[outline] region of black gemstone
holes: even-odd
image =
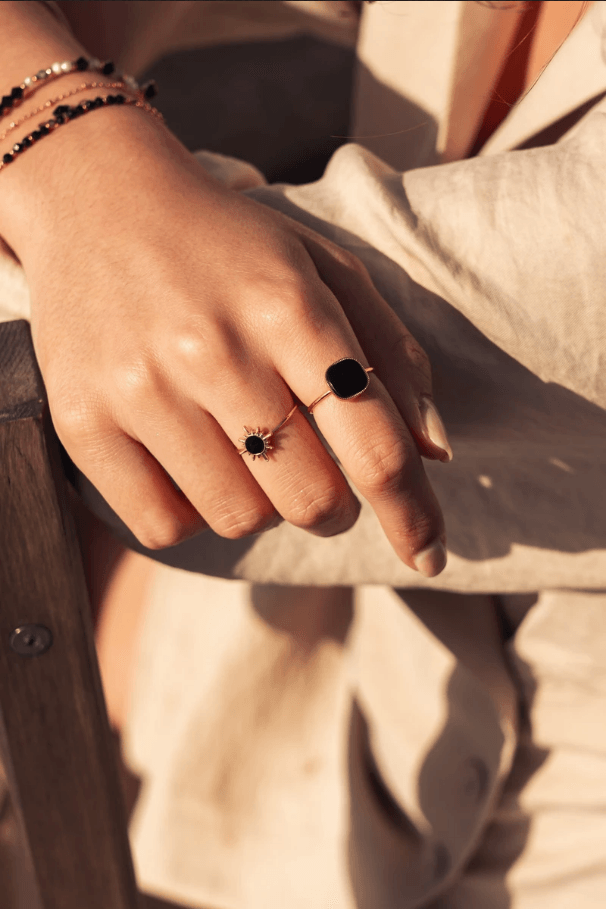
[[[102,106],[103,106],[104,102],[102,97],[101,96],[97,96],[93,101],[92,103],[92,107],[96,109]]]
[[[67,115],[61,114],[55,116],[54,121],[56,124],[60,125],[64,123]]]
[[[13,155],[10,153],[5,153],[2,159],[4,164],[9,164],[13,159]]]
[[[115,70],[115,66],[113,62],[107,61],[101,68],[101,73],[107,75],[112,74]]]
[[[113,95],[107,95],[105,99],[105,103],[108,105],[113,105],[115,102],[115,96]]]
[[[259,436],[254,434],[246,438],[245,447],[248,453],[255,455],[261,455],[265,450],[265,441]]]
[[[11,96],[7,95],[6,95],[2,97],[1,101],[3,108],[8,109],[12,107],[13,105],[13,100]]]
[[[11,93],[11,97],[14,99],[21,99],[23,95],[23,89],[19,86],[17,86],[12,89]]]
[[[152,81],[152,82],[148,83],[144,88],[144,97],[148,99],[154,98],[157,94],[157,90],[156,83]]]
[[[118,104],[123,104],[125,101],[125,96],[122,94],[119,94],[115,95],[115,103]]]
[[[84,71],[88,69],[89,63],[87,59],[83,57],[79,57],[75,62],[75,68],[80,71]]]
[[[41,138],[43,134],[41,130],[39,128],[38,130],[34,130],[31,135],[34,140],[35,141],[36,141]]]
[[[46,136],[49,132],[49,127],[44,124],[40,124],[38,132],[39,132],[41,136]]]
[[[59,105],[54,109],[53,114],[58,115],[64,114],[69,112],[71,106],[64,104],[61,105]]]
[[[346,358],[331,365],[327,370],[325,375],[327,383],[336,396],[342,399],[349,399],[358,395],[366,389],[369,383],[369,377],[362,365],[352,358]]]
[[[23,148],[27,148],[31,146],[32,142],[29,137],[24,137],[21,141],[21,145]]]
[[[79,105],[83,111],[87,111],[91,109],[93,101],[87,99],[83,101]]]

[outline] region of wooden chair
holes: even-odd
[[[32,894],[26,909],[175,909],[179,907],[138,893],[129,845],[126,815],[114,744],[108,720],[97,659],[88,597],[74,524],[69,510],[65,476],[31,339],[29,324],[21,320],[0,324],[0,758],[4,766],[27,863],[31,870]],[[4,896],[0,894],[1,909],[8,909]]]

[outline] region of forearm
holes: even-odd
[[[142,168],[158,170],[169,159],[181,158],[194,168],[195,163],[173,136],[154,118],[128,105],[90,112],[76,122],[66,123],[23,152],[0,172],[0,234],[25,265],[29,254],[51,249],[58,232],[69,234],[86,211],[93,218],[120,204],[120,184],[131,177],[136,182]],[[0,7],[0,94],[7,94],[26,77],[57,62],[92,56],[72,35],[68,26],[60,21],[41,3],[4,2]],[[10,110],[0,120],[0,137],[13,120],[19,120],[45,102],[91,81],[111,82],[114,77],[91,72],[73,72],[42,85],[37,91]],[[0,142],[0,160],[22,137],[52,116],[53,105],[12,131]],[[81,92],[67,102],[76,104],[83,99],[108,94],[110,90],[99,88]],[[124,212],[124,224],[129,224],[129,212]]]
[[[67,27],[44,4],[35,2],[12,2],[0,2],[0,96],[9,95],[13,87],[22,83],[24,79],[57,61],[74,60],[87,53]],[[27,212],[33,199],[36,177],[41,177],[39,159],[33,160],[28,151],[15,165],[5,169],[0,175],[2,185],[0,195],[0,235],[12,246],[14,242],[14,226],[17,221],[28,217]],[[64,74],[60,79],[41,86],[35,93],[4,115],[0,121],[0,133],[5,131],[13,119],[18,119],[56,94],[69,90],[82,82],[82,72]],[[25,125],[22,130],[11,133],[0,145],[0,154],[5,154],[25,131]],[[32,192],[26,192],[28,182]],[[55,145],[51,139],[48,146]]]

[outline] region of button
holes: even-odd
[[[46,652],[51,646],[53,642],[52,632],[46,626],[39,624],[23,624],[14,630],[10,636],[10,645],[13,651],[22,656],[31,657],[38,656]]]

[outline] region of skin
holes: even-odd
[[[209,527],[231,540],[264,530],[285,519],[315,535],[328,536],[348,530],[359,515],[359,501],[305,418],[299,412],[282,431],[271,464],[237,455],[244,424],[273,428],[297,399],[308,404],[320,394],[327,365],[347,355],[376,368],[368,391],[353,403],[326,397],[313,416],[359,493],[370,501],[399,557],[414,569],[414,558],[437,538],[445,541],[443,517],[420,457],[448,460],[448,455],[429,441],[419,408],[422,395],[431,396],[431,371],[426,355],[379,295],[360,261],[311,231],[214,181],[162,124],[139,110],[113,108],[98,110],[63,127],[33,147],[0,174],[0,235],[23,265],[30,289],[32,334],[56,430],[67,451],[143,544],[151,548],[170,546]],[[121,728],[127,706],[132,653],[154,564],[143,557],[113,549],[79,508],[77,513],[86,565],[101,564],[92,550],[103,551],[107,572],[88,572],[93,611],[101,616],[96,643],[113,727]],[[0,79],[8,88],[48,63],[89,54],[76,38],[39,3],[0,3]],[[20,113],[84,81],[78,73],[41,89]],[[438,551],[420,566],[429,577],[443,569],[445,558]]]
[[[0,233],[23,264],[31,292],[33,338],[57,433],[69,454],[144,545],[152,549],[170,546],[209,527],[230,540],[262,531],[283,519],[316,535],[328,536],[348,530],[358,517],[360,503],[301,412],[280,432],[280,448],[270,465],[237,454],[244,421],[269,428],[277,425],[296,400],[309,403],[321,392],[326,366],[347,355],[378,368],[367,392],[353,404],[330,396],[316,409],[315,421],[357,489],[373,506],[396,553],[413,569],[416,555],[444,534],[443,517],[420,458],[445,456],[425,438],[418,407],[420,395],[432,393],[428,359],[377,293],[360,261],[311,231],[214,181],[159,121],[133,108],[101,109],[63,127],[27,151],[1,174]],[[83,51],[38,4],[7,3],[18,15],[12,24],[12,40],[18,43],[25,17],[37,9],[39,35],[30,27],[23,58],[65,59]],[[11,66],[22,74],[37,67],[12,59]],[[50,28],[53,47],[37,50]],[[425,573],[437,573],[438,564],[425,566]],[[61,80],[61,89],[81,76]]]

